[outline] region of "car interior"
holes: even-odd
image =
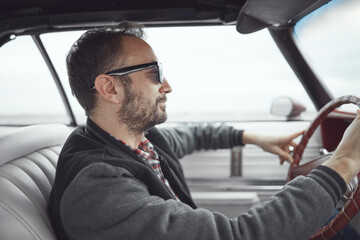
[[[47,203],[55,175],[57,162],[62,146],[73,129],[83,124],[84,114],[79,119],[51,53],[47,52],[47,43],[42,35],[69,32],[82,32],[88,29],[116,24],[123,20],[136,21],[156,30],[183,27],[215,27],[226,28],[231,27],[233,32],[246,38],[259,31],[267,31],[273,44],[291,70],[303,92],[307,94],[314,111],[307,115],[307,107],[286,95],[276,99],[271,104],[272,119],[250,120],[233,119],[229,121],[234,127],[264,132],[270,129],[283,133],[295,130],[308,129],[303,138],[297,140],[302,148],[294,149],[295,162],[300,163],[299,169],[292,166],[278,166],[278,160],[272,160],[273,164],[263,163],[257,159],[276,159],[254,147],[235,148],[230,151],[221,151],[197,152],[185,157],[182,161],[192,195],[198,206],[221,212],[232,218],[265,200],[282,189],[285,183],[298,175],[304,175],[327,158],[336,148],[346,128],[356,116],[354,109],[360,107],[358,80],[342,91],[346,94],[333,94],[325,80],[320,78],[313,65],[301,48],[296,38],[302,31],[303,21],[310,22],[312,14],[326,13],[326,7],[333,9],[347,2],[360,6],[355,0],[341,1],[318,0],[299,1],[295,0],[196,0],[156,0],[152,1],[136,0],[131,1],[121,0],[90,1],[80,0],[25,0],[9,1],[5,0],[0,2],[0,81],[3,81],[0,88],[1,108],[13,105],[6,97],[8,92],[7,87],[18,80],[9,78],[1,64],[10,60],[8,56],[1,62],[2,49],[24,36],[33,41],[43,60],[47,69],[50,81],[58,95],[57,99],[63,107],[64,113],[60,121],[56,114],[45,121],[39,117],[29,120],[25,112],[15,117],[0,111],[0,239],[56,239],[47,211]],[[321,231],[339,230],[349,223],[360,233],[360,218],[357,207],[360,202],[360,194],[357,177],[348,187],[348,191],[339,206],[345,213],[316,234],[313,239],[320,239]],[[271,102],[263,99],[261,93],[247,101]],[[359,69],[360,61],[347,70],[346,74]],[[27,101],[19,89],[19,100],[23,103]],[[352,105],[351,110],[340,108],[344,103]],[[13,50],[26,54],[27,50],[14,47]],[[227,159],[225,163],[218,163],[219,158]],[[207,168],[198,165],[206,160]],[[206,114],[201,121],[210,121]],[[32,95],[41,95],[42,90],[39,86],[39,92]],[[360,49],[352,50],[354,56]],[[176,119],[168,124],[177,124]],[[21,65],[16,71],[22,72]],[[41,68],[34,67],[35,72]]]
[[[16,130],[12,130],[10,134],[5,134],[0,137],[1,159],[1,168],[0,166],[1,178],[0,188],[1,194],[1,239],[55,239],[47,211],[47,204],[51,189],[52,183],[55,177],[56,163],[62,146],[71,131],[67,126],[59,124],[49,124],[24,127]]]

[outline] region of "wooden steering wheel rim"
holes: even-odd
[[[290,166],[287,178],[287,182],[299,175],[303,175],[307,174],[311,170],[329,158],[332,154],[322,157],[318,158],[310,162],[303,165],[298,165],[301,159],[308,142],[310,138],[316,129],[326,118],[332,111],[344,104],[351,103],[357,105],[360,109],[360,99],[357,97],[350,95],[348,95],[335,99],[331,101],[322,108],[319,112],[317,116],[312,122],[307,130],[302,137],[297,147],[294,151],[293,155],[294,163]],[[310,239],[314,240],[323,239],[328,239],[332,237],[347,225],[360,209],[360,187],[357,185],[352,191],[350,196],[343,207],[336,216],[325,226],[317,231]]]

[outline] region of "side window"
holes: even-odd
[[[85,124],[86,120],[85,110],[81,107],[77,100],[72,94],[72,92],[69,83],[66,64],[66,57],[71,47],[74,43],[84,32],[82,31],[71,31],[69,32],[49,33],[41,35],[40,37],[53,64],[61,81],[73,112],[75,116],[76,120],[78,124]],[[58,40],[61,39],[61,41]]]
[[[0,48],[0,82],[1,86],[0,91],[0,124],[5,125],[23,125],[45,123],[51,122],[68,123],[69,121],[63,104],[53,79],[40,53],[31,37],[26,36],[16,38],[16,39],[6,44]]]

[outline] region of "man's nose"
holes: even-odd
[[[168,93],[172,92],[172,89],[169,83],[165,77],[164,78],[164,82],[163,82],[161,87],[160,90],[161,93]]]

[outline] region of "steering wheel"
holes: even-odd
[[[313,169],[324,162],[332,156],[332,152],[301,165],[299,163],[302,157],[304,151],[310,138],[316,129],[331,112],[343,104],[351,103],[360,107],[360,98],[351,95],[347,95],[333,100],[324,106],[319,112],[316,118],[312,122],[310,126],[304,134],[293,154],[294,163],[290,166],[288,174],[287,181],[291,180],[297,176],[302,175],[306,175]],[[343,200],[346,201],[344,205],[337,215],[325,226],[317,231],[310,239],[313,240],[327,239],[332,237],[347,225],[360,209],[360,188],[358,183],[360,174],[359,174],[347,185],[347,191],[343,196]]]

